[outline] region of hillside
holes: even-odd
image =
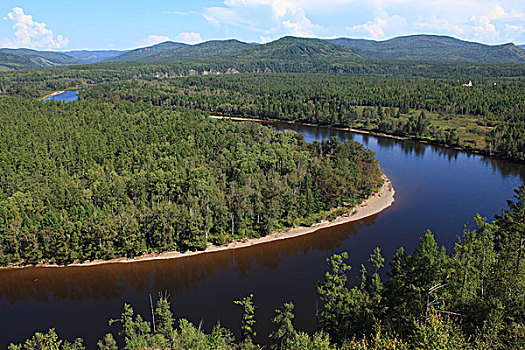
[[[153,56],[148,57],[148,61],[163,61],[184,60],[188,60],[212,58],[216,58],[227,59],[238,53],[252,46],[252,45],[241,42],[237,40],[214,40],[194,45],[190,45],[165,51]]]
[[[150,57],[157,55],[165,51],[168,51],[187,46],[186,44],[175,42],[167,41],[162,43],[147,47],[135,49],[124,53],[115,57],[108,59],[111,61],[138,61],[149,60]]]
[[[83,63],[89,64],[101,62],[115,57],[123,54],[128,51],[108,50],[78,50],[76,51],[70,51],[63,53],[74,58]]]
[[[60,52],[46,51],[40,51],[29,49],[14,49],[2,48],[0,51],[1,52],[18,56],[28,58],[33,64],[37,68],[43,68],[66,65],[76,64],[81,63],[75,58]]]
[[[35,63],[28,58],[0,51],[0,72],[3,71],[15,69],[32,68],[36,68]]]
[[[253,46],[250,51],[246,52],[246,57],[260,59],[286,59],[290,60],[311,59],[322,59],[332,61],[348,60],[352,61],[363,57],[353,51],[353,50],[332,44],[320,39],[300,38],[287,36],[275,41],[263,45]]]
[[[328,42],[345,47],[350,48],[363,55],[379,59],[443,61],[470,62],[499,63],[504,63],[525,62],[525,51],[513,44],[507,44],[491,46],[473,42],[469,42],[446,36],[426,35],[413,35],[390,39],[385,41],[377,41],[361,39],[353,39],[343,38],[327,40]]]
[[[258,45],[248,44],[236,40],[212,41],[192,46],[188,46],[163,52],[147,58],[147,62],[180,61],[221,62],[226,65],[238,67],[240,64],[245,70],[254,71],[267,70],[276,72],[283,71],[295,72],[300,71],[314,71],[321,66],[326,67],[335,63],[362,61],[362,56],[349,49],[335,45],[319,39],[311,39],[291,37],[285,37],[266,44]]]

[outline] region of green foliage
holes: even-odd
[[[81,98],[111,101],[144,101],[160,106],[185,107],[216,115],[283,120],[362,129],[437,143],[476,149],[492,154],[521,159],[524,151],[525,128],[521,125],[525,119],[525,91],[523,82],[515,81],[481,81],[472,87],[465,88],[455,80],[388,77],[309,74],[266,74],[262,75],[233,75],[160,79],[146,79],[104,84],[89,89],[81,94]]]
[[[420,243],[412,255],[407,255],[402,248],[397,251],[390,265],[390,278],[385,286],[385,298],[387,313],[385,324],[391,329],[396,330],[400,335],[411,334],[413,320],[423,318],[426,312],[430,289],[443,283],[447,275],[446,267],[449,260],[444,248],[439,249],[432,233],[428,230],[420,240]],[[439,299],[440,290],[431,297]]]
[[[85,350],[82,339],[78,338],[72,343],[65,340],[60,339],[54,329],[49,329],[47,333],[42,333],[36,332],[32,337],[28,339],[22,344],[10,344],[8,348],[10,350],[78,350]]]
[[[283,349],[287,343],[295,337],[297,333],[293,325],[293,319],[295,316],[293,312],[294,307],[294,303],[288,302],[290,303],[284,303],[280,309],[275,310],[275,316],[272,320],[272,323],[278,328],[270,334],[270,338],[275,342],[275,349]]]
[[[372,152],[355,142],[342,143],[335,139],[307,145],[301,135],[291,132],[279,132],[257,125],[210,120],[190,112],[177,112],[141,103],[125,103],[109,104],[86,102],[63,104],[9,98],[0,100],[0,172],[0,263],[34,264],[43,261],[61,264],[94,259],[108,259],[121,256],[133,257],[143,253],[205,249],[208,243],[223,244],[233,240],[263,236],[279,228],[290,227],[345,203],[358,203],[380,187],[382,182],[380,168]]]
[[[118,348],[117,344],[112,334],[110,333],[109,333],[104,336],[104,338],[98,341],[97,344],[99,350],[117,350]]]
[[[311,336],[304,332],[298,332],[293,338],[288,341],[283,349],[290,350],[300,349],[311,350],[331,350],[335,348],[330,344],[330,339],[328,335],[322,332],[316,332]]]
[[[385,333],[380,325],[374,326],[374,332],[367,337],[358,340],[354,338],[350,340],[346,339],[344,343],[341,348],[343,350],[407,350],[411,348],[409,343],[405,342],[394,335],[390,335]]]
[[[234,301],[234,303],[242,307],[243,311],[242,315],[241,330],[241,336],[244,342],[251,343],[252,338],[256,336],[256,332],[254,328],[256,322],[255,317],[255,307],[253,303],[253,294],[249,295],[239,300]]]
[[[318,291],[323,307],[319,317],[319,325],[320,329],[330,335],[331,339],[339,344],[345,340],[370,333],[377,321],[384,312],[382,301],[383,285],[377,271],[383,266],[384,261],[378,248],[371,254],[370,261],[376,271],[370,276],[363,265],[361,269],[362,276],[361,285],[348,288],[347,283],[347,274],[350,268],[344,261],[349,258],[346,251],[339,255],[335,255],[330,258],[330,271],[325,274],[325,280],[318,283]]]
[[[436,349],[451,350],[461,350],[468,349],[468,345],[457,326],[436,314],[432,314],[426,322],[415,322],[415,332],[412,338],[412,348],[416,350]]]

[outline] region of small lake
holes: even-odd
[[[48,101],[52,100],[64,102],[69,102],[73,101],[78,100],[78,95],[76,94],[80,91],[78,90],[70,90],[72,91],[67,91],[51,96],[50,96],[42,100],[44,101]]]
[[[180,259],[87,267],[53,268],[33,268],[0,271],[0,346],[4,348],[9,342],[22,340],[35,333],[55,326],[60,336],[68,338],[83,337],[88,348],[95,348],[97,340],[110,330],[116,334],[117,326],[108,326],[108,319],[119,317],[125,302],[131,303],[136,311],[149,320],[149,294],[154,298],[161,292],[168,292],[175,317],[185,317],[198,324],[202,319],[204,328],[208,330],[219,320],[238,335],[242,310],[232,302],[253,292],[256,311],[258,341],[263,342],[272,328],[270,321],[276,308],[288,301],[295,302],[296,328],[310,331],[315,328],[317,301],[316,282],[322,279],[327,268],[326,259],[333,254],[348,250],[355,279],[359,274],[359,266],[378,245],[388,262],[399,247],[412,251],[426,229],[432,229],[439,243],[450,249],[466,225],[470,226],[476,213],[490,218],[499,213],[513,194],[513,188],[524,183],[525,165],[457,151],[452,149],[319,127],[272,123],[277,129],[291,129],[304,134],[307,141],[319,140],[335,136],[360,142],[375,152],[383,170],[390,178],[396,190],[395,203],[381,213],[359,221],[321,230],[313,234],[241,249],[199,255]]]

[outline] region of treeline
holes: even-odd
[[[356,142],[341,142],[335,138],[310,144],[305,142],[302,135],[292,132],[279,132],[256,124],[211,120],[191,111],[173,111],[142,103],[122,103],[110,104],[94,102],[62,103],[10,98],[0,98],[0,264],[34,264],[42,261],[61,264],[94,259],[107,259],[123,256],[131,257],[146,253],[173,250],[181,251],[203,249],[210,243],[221,244],[234,240],[263,236],[277,229],[311,224],[335,213],[328,212],[334,208],[351,208],[379,188],[383,181],[379,165],[372,152]]]
[[[81,98],[111,102],[120,101],[143,101],[159,106],[183,107],[219,115],[275,119],[341,127],[350,127],[436,142],[442,144],[480,150],[492,154],[518,159],[525,159],[525,139],[521,122],[525,122],[525,83],[518,82],[486,80],[472,87],[463,87],[459,81],[413,78],[309,74],[202,76],[172,79],[147,79],[100,84],[81,93]]]
[[[317,331],[311,335],[296,329],[293,324],[294,303],[285,303],[276,311],[272,320],[274,329],[270,336],[273,349],[364,350],[381,349],[424,350],[433,349],[452,350],[525,349],[525,258],[524,254],[525,214],[525,185],[516,189],[515,200],[492,223],[476,215],[476,229],[465,229],[450,253],[438,245],[432,233],[426,231],[415,251],[409,254],[401,247],[390,262],[389,279],[380,278],[385,261],[377,247],[366,264],[361,265],[361,283],[351,287],[348,282],[348,273],[351,267],[346,264],[347,252],[329,258],[329,268],[323,281],[318,282],[317,288],[321,302]],[[236,339],[231,331],[217,324],[209,334],[184,319],[175,320],[166,297],[159,297],[151,322],[134,313],[132,306],[125,304],[121,318],[109,322],[121,324],[118,336],[108,332],[98,343],[98,349],[258,349],[262,347],[252,342],[256,332],[256,305],[252,294],[234,302],[241,307],[240,337]],[[59,339],[57,333],[52,329],[45,334],[37,333],[23,344],[9,346],[11,350],[32,349],[85,349],[82,340],[78,338],[72,343]]]
[[[212,71],[224,73],[229,70],[244,73],[266,74],[271,73],[320,73],[334,75],[370,76],[389,77],[414,77],[436,79],[470,80],[500,79],[522,81],[525,74],[525,64],[490,64],[435,62],[411,62],[367,59],[363,61],[347,62],[332,62],[321,59],[300,60],[276,59],[264,59],[259,57],[251,59],[231,59],[217,58],[204,60],[196,59],[186,62],[120,62],[67,66],[50,68],[0,72],[0,95],[10,95],[32,97],[38,97],[54,91],[73,88],[82,88],[103,82],[145,78],[189,76],[195,74],[200,75]]]
[[[421,79],[400,77],[382,77],[315,74],[242,74],[244,75],[196,76],[178,79],[147,79],[119,82],[111,84],[100,84],[85,91],[84,96],[90,99],[147,101],[157,105],[179,106],[202,109],[218,113],[228,113],[238,116],[248,116],[256,114],[262,117],[315,122],[321,124],[343,125],[347,124],[357,106],[384,107],[394,108],[404,114],[414,109],[447,114],[475,116],[488,121],[525,121],[525,83],[504,81],[494,84],[495,81],[487,80],[472,87],[464,87],[456,80]]]

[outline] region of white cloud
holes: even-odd
[[[202,42],[203,40],[200,33],[194,32],[182,32],[178,34],[173,39],[168,36],[162,35],[150,35],[144,39],[140,40],[135,43],[139,47],[150,46],[164,42],[169,41],[174,41],[181,42],[189,44],[194,44]]]
[[[229,8],[221,7],[210,7],[205,9],[203,16],[209,22],[216,26],[220,26],[221,24],[238,25],[236,26],[249,24],[248,20],[243,20],[235,11]]]
[[[471,21],[473,24],[472,29],[474,38],[478,40],[482,40],[494,42],[498,40],[500,35],[494,24],[493,24],[488,16],[482,16],[478,17],[476,16],[472,16]]]
[[[149,35],[149,36],[143,39],[139,40],[136,44],[142,47],[143,46],[151,46],[160,43],[168,41],[172,41],[171,40],[168,36],[158,35]]]
[[[365,37],[376,39],[383,39],[394,34],[400,33],[407,27],[407,22],[405,18],[398,15],[393,15],[391,16],[385,13],[380,16],[376,17],[372,20],[365,23],[352,26],[345,29],[350,32],[354,35],[361,35]]]
[[[4,38],[1,42],[2,46],[13,47],[27,47],[32,48],[55,49],[63,48],[68,45],[69,40],[61,35],[54,35],[53,31],[47,28],[45,23],[37,22],[33,20],[32,16],[24,13],[23,9],[19,7],[15,7],[12,11],[8,13],[5,19],[13,22],[14,38]]]
[[[416,28],[420,28],[426,31],[434,31],[440,34],[450,33],[448,34],[462,35],[465,31],[461,26],[451,23],[447,20],[442,18],[437,18],[436,16],[432,16],[429,21],[425,21],[422,16],[419,16],[415,24],[414,24]]]
[[[385,37],[385,30],[387,26],[387,21],[382,18],[376,17],[373,21],[369,21],[366,23],[349,27],[346,29],[352,32],[361,33],[366,33],[365,36],[370,36],[375,39],[380,39]]]
[[[299,8],[292,11],[292,15],[287,18],[282,20],[282,26],[287,29],[289,33],[298,36],[314,36],[314,31],[316,26],[306,16],[303,9]]]
[[[166,15],[170,15],[183,16],[197,15],[200,13],[196,11],[163,11],[162,14]]]
[[[218,27],[222,25],[230,25],[242,27],[257,32],[264,33],[265,40],[270,36],[291,34],[298,36],[313,36],[323,28],[319,25],[313,23],[302,6],[303,2],[295,0],[226,0],[223,7],[214,7],[206,8],[203,14],[204,18],[214,25]]]
[[[525,22],[525,0],[364,0],[223,0],[222,5],[206,8],[202,15],[219,30],[223,30],[223,26],[233,26],[242,28],[264,41],[288,34],[303,36],[338,37],[343,35],[362,36],[377,39],[420,33],[447,34],[467,40],[476,40],[488,43],[501,42],[505,40],[525,42],[525,34],[520,31]]]
[[[176,41],[178,41],[189,44],[195,44],[203,42],[203,40],[200,33],[192,32],[183,32],[178,34],[175,38]]]

